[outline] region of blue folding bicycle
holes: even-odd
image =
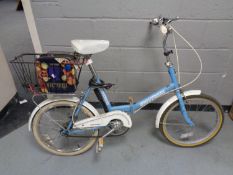
[[[77,54],[82,56],[90,70],[93,76],[89,82],[89,86],[79,98],[74,97],[70,98],[69,97],[52,99],[48,99],[39,104],[32,113],[29,122],[29,130],[32,130],[34,136],[38,144],[51,153],[64,156],[77,155],[85,152],[91,148],[97,140],[97,151],[99,152],[103,147],[103,139],[108,136],[118,136],[126,133],[132,126],[132,122],[129,115],[138,111],[148,104],[152,102],[156,99],[166,94],[173,92],[174,96],[170,97],[161,107],[158,112],[155,121],[155,127],[159,129],[166,139],[170,142],[178,146],[185,147],[194,147],[206,143],[215,137],[221,129],[223,122],[223,111],[221,106],[214,98],[202,93],[201,90],[194,90],[182,91],[183,86],[180,85],[172,62],[169,56],[173,52],[167,48],[166,42],[169,35],[177,31],[171,26],[171,22],[177,19],[164,18],[160,17],[152,20],[149,24],[159,26],[163,36],[163,43],[164,55],[166,58],[165,66],[167,67],[170,80],[170,84],[152,93],[138,102],[131,101],[129,104],[116,106],[112,105],[107,96],[106,90],[111,88],[112,84],[104,82],[97,73],[92,65],[91,55],[106,50],[109,46],[109,41],[101,40],[72,40],[71,42],[74,49]],[[100,114],[87,100],[92,90],[93,90],[106,113]]]

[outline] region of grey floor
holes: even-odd
[[[233,137],[232,133],[233,127],[233,122],[227,117],[222,131],[212,142],[200,147],[187,149],[176,147],[167,143],[160,135],[158,130],[154,129],[154,118],[157,111],[142,111],[133,117],[133,127],[126,135],[115,138],[107,138],[105,146],[102,153],[96,154],[94,148],[87,152],[79,156],[71,157],[62,157],[51,155],[40,148],[35,142],[31,134],[27,130],[27,125],[20,128],[0,140],[0,169],[2,174],[7,175],[19,174],[25,175],[34,174],[32,175],[51,174],[61,175],[68,174],[72,174],[87,175],[91,174],[100,175],[106,174],[115,175],[123,174],[142,175],[152,174],[161,175],[181,175],[185,174],[199,175],[203,174],[208,175],[217,175],[221,174],[228,175],[232,175],[233,171]]]

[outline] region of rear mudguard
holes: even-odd
[[[75,103],[79,102],[79,98],[73,97],[69,98],[57,99],[48,99],[44,101],[37,105],[37,107],[33,110],[29,119],[28,127],[29,131],[31,131],[33,118],[35,117],[35,115],[40,109],[41,108],[46,105],[53,102],[62,100],[75,102]],[[99,114],[97,110],[89,103],[88,102],[84,102],[83,106],[89,109],[95,116],[99,116]]]
[[[158,128],[159,128],[160,118],[161,120],[162,115],[169,106],[178,99],[176,95],[173,96],[166,101],[161,107],[157,114],[155,122],[155,127]],[[186,91],[182,93],[182,96],[186,96],[184,97],[195,95],[199,95],[201,94],[201,90],[188,90],[190,91]]]

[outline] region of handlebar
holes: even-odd
[[[180,18],[178,16],[174,18],[169,18],[161,17],[161,16],[157,18],[153,18],[150,22],[151,25],[156,25],[160,26],[163,25],[167,25],[174,21],[178,20]]]
[[[167,48],[167,44],[166,44],[169,33],[171,33],[171,29],[172,30],[170,26],[169,25],[170,23],[179,19],[179,17],[173,18],[157,17],[159,18],[154,18],[150,21],[150,25],[154,25],[160,27],[160,30],[163,35],[164,35],[163,40],[163,45],[164,55],[167,57],[174,52],[171,51],[173,50],[168,50]]]

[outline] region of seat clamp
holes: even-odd
[[[93,63],[93,61],[90,57],[85,64],[87,66]]]

